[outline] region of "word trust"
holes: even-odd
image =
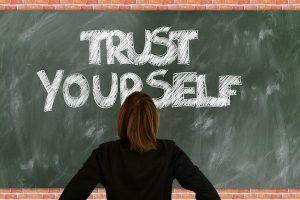
[[[218,97],[212,97],[207,95],[207,91],[205,75],[197,75],[197,72],[182,72],[173,74],[173,81],[172,85],[158,77],[164,77],[168,70],[164,69],[160,69],[149,74],[146,79],[146,85],[164,90],[164,94],[158,98],[153,98],[155,105],[159,108],[170,106],[175,107],[181,107],[185,106],[194,107],[221,107],[230,105],[230,95],[236,95],[236,91],[230,87],[233,85],[241,85],[241,77],[230,75],[219,76],[219,92]],[[102,108],[110,108],[115,104],[117,97],[119,91],[120,93],[120,103],[122,104],[128,95],[135,91],[141,91],[143,88],[143,82],[137,74],[130,72],[123,74],[119,79],[117,73],[111,73],[111,86],[109,95],[103,96],[100,88],[101,82],[99,75],[92,76],[92,89],[90,89],[90,85],[86,77],[79,73],[75,73],[67,76],[62,85],[62,94],[65,102],[69,107],[76,108],[83,106],[92,92],[95,103]],[[42,83],[47,94],[44,107],[44,112],[52,111],[54,101],[63,79],[64,70],[57,70],[53,81],[50,81],[45,71],[40,69],[37,74]],[[74,84],[79,85],[79,95],[73,96],[70,92],[70,87]],[[192,82],[196,83],[196,87],[187,87],[183,84],[187,82]],[[185,94],[190,94],[195,95],[195,98],[185,98]],[[133,86],[129,87],[127,81],[133,81]]]
[[[121,64],[143,65],[147,63],[151,64],[154,66],[162,66],[173,63],[178,57],[178,64],[184,64],[189,65],[190,60],[189,53],[189,44],[191,40],[198,39],[198,30],[188,30],[170,31],[168,39],[167,37],[158,36],[158,34],[167,34],[171,27],[159,27],[153,31],[145,30],[145,41],[144,48],[141,54],[136,53],[134,43],[132,31],[127,34],[119,30],[93,30],[80,32],[80,41],[89,41],[89,64],[94,64],[101,65],[101,41],[105,40],[106,44],[106,58],[107,64],[115,64],[115,59]],[[152,48],[152,44],[158,45],[166,47],[166,52],[162,55],[155,55],[151,53]],[[120,42],[116,45],[114,44],[114,39],[118,39]],[[127,56],[123,53],[127,52]],[[174,42],[177,41],[178,45]]]

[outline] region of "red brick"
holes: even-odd
[[[280,5],[257,5],[257,9],[260,10],[282,10],[282,6]]]
[[[179,193],[172,193],[172,199],[182,199],[182,195]]]
[[[23,3],[26,4],[32,4],[36,3],[36,0],[23,0]]]
[[[143,8],[145,10],[157,10],[158,9],[157,5],[144,5]]]
[[[183,188],[174,188],[173,191],[177,193],[186,193],[190,191]]]
[[[282,199],[295,199],[296,198],[296,194],[292,193],[287,193],[289,194],[282,194]]]
[[[29,195],[29,199],[42,199],[43,198],[43,194],[37,193],[33,193],[31,194],[27,194]]]
[[[248,5],[244,5],[244,10],[257,10],[257,6],[256,5],[252,5],[250,4]]]
[[[10,2],[10,0],[0,0],[0,4],[9,4]]]
[[[55,194],[47,193],[49,194],[43,194],[43,199],[55,199],[55,197],[56,199]]]
[[[233,197],[233,195],[231,194],[221,193],[220,195],[221,199],[232,199]]]
[[[57,193],[62,192],[63,189],[59,188],[49,188],[49,193]]]
[[[169,5],[168,10],[195,10],[195,6],[193,5]]]
[[[177,4],[182,4],[187,3],[187,0],[174,0],[174,3]]]
[[[10,3],[13,4],[18,4],[22,3],[22,0],[11,0]]]
[[[103,8],[106,10],[119,10],[119,5],[103,5]]]
[[[93,10],[93,6],[89,5],[81,5],[80,10]]]
[[[49,0],[49,4],[56,4],[60,3],[60,0]]]
[[[132,4],[134,5],[130,5],[130,10],[143,10],[143,6],[138,4]]]
[[[276,0],[276,4],[287,4],[288,2],[288,0]]]
[[[250,0],[225,0],[225,3],[234,4],[246,4],[250,3]]]
[[[222,189],[217,189],[222,199],[300,199],[300,189],[294,188],[288,189],[284,188],[264,189],[249,189],[245,188],[229,189]],[[4,188],[0,190],[0,199],[8,198],[9,199],[58,199],[63,189],[61,188]],[[161,4],[153,5],[128,5],[124,4],[122,5],[95,5],[102,9],[128,10],[133,8],[143,10],[158,10],[171,9],[175,10],[180,9],[185,9],[189,10],[198,9],[205,9],[206,5],[196,5],[200,7],[195,7],[195,5],[165,5]],[[191,191],[180,188],[172,189],[172,199],[194,199],[196,194]],[[50,10],[55,8],[54,5],[38,5],[32,4],[26,5],[20,4],[18,7],[9,5],[10,9],[31,10]],[[57,9],[69,10],[68,9],[74,10],[91,9],[96,9],[90,5],[78,5],[57,5]],[[96,188],[90,196],[89,199],[106,199],[106,193],[105,189]],[[219,10],[223,9],[227,10],[228,8],[235,9],[239,9],[242,7],[238,5],[212,5],[207,5],[208,9],[214,8]],[[280,5],[261,5],[257,5],[258,9],[276,9],[280,8]],[[293,9],[300,9],[300,5],[287,5],[282,8],[285,9],[289,7]],[[245,9],[255,8],[256,5],[245,5]],[[0,9],[6,9],[4,5],[0,5]]]
[[[274,193],[277,191],[274,189],[263,189],[251,188],[250,191],[252,193]]]
[[[73,2],[73,0],[60,0],[60,3],[63,4],[72,4]]]
[[[215,4],[223,4],[227,1],[225,0],[212,0],[212,3]]]
[[[272,194],[264,193],[258,193],[257,196],[258,199],[270,199],[271,195]]]
[[[275,4],[276,2],[276,0],[251,0],[251,4]]]
[[[239,193],[250,193],[250,189],[244,188],[238,188],[237,191]]]
[[[188,199],[195,198],[195,194],[191,193],[185,193],[187,194],[182,194],[183,199]]]
[[[55,10],[65,10],[65,5],[55,5]]]
[[[5,197],[3,198],[8,199],[16,199],[17,198],[17,194],[10,193],[12,194],[5,194]]]
[[[187,3],[203,4],[208,4],[212,3],[212,0],[187,0]]]
[[[17,10],[17,6],[15,5],[0,5],[0,10]],[[1,194],[1,190],[0,192]]]
[[[24,190],[21,188],[10,188],[10,192],[13,193],[20,193]]]
[[[94,4],[98,3],[98,0],[87,0],[87,4]]]
[[[126,1],[124,0],[111,0],[111,3],[114,4],[122,4]]]
[[[61,194],[55,194],[55,199],[59,199],[59,198]]]
[[[87,2],[87,0],[73,0],[73,3],[76,4],[86,4]]]
[[[19,10],[43,10],[43,6],[41,5],[28,5],[24,4],[22,5],[18,5],[17,8]]]
[[[104,6],[102,5],[93,5],[93,10],[104,10]]]
[[[225,188],[224,191],[226,193],[236,193],[239,191],[237,189],[227,188]]]
[[[216,5],[210,4],[212,5],[207,5],[207,10],[244,10],[244,6],[240,5],[223,5],[225,4],[220,5]],[[225,193],[227,192],[226,190]]]
[[[174,2],[174,0],[162,0],[162,4],[173,4]]]
[[[29,194],[24,193],[22,194],[18,194],[17,197],[19,199],[30,199],[29,196]]]
[[[300,193],[300,188],[289,188],[288,191],[290,193]]]
[[[152,4],[158,4],[162,3],[162,0],[149,0],[149,3]]]
[[[244,199],[244,194],[233,194],[232,197],[234,199]]]
[[[136,0],[136,4],[145,4],[149,3],[149,0]]]
[[[96,188],[93,190],[93,194],[99,193],[100,189],[99,191],[100,188]]]
[[[64,10],[81,10],[81,5],[77,5],[73,4],[75,5],[66,5],[64,6]]]
[[[278,193],[288,193],[288,189],[284,188],[275,188],[275,192]]]
[[[299,4],[300,2],[300,0],[289,0],[289,4]]]
[[[206,6],[204,5],[195,5],[195,10],[206,10]]]
[[[282,194],[271,194],[270,197],[270,199],[282,199]]]
[[[247,193],[245,195],[244,193],[244,198],[247,199],[256,199],[257,198],[257,194]]]
[[[224,192],[226,190],[223,188],[220,188],[216,189],[219,194]]]
[[[125,2],[123,3],[127,4],[131,4],[135,3],[135,0],[125,0]]]
[[[118,10],[130,10],[130,6],[128,5],[119,5]]]
[[[109,4],[111,3],[111,0],[98,0],[98,3]]]
[[[104,194],[96,193],[98,194],[93,194],[93,198],[96,199],[102,199],[106,198],[106,195]]]
[[[39,4],[49,4],[49,0],[36,0],[36,3]]]

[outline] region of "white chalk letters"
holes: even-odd
[[[132,32],[126,33],[119,30],[92,30],[80,32],[80,41],[88,41],[89,49],[89,64],[102,65],[105,61],[101,60],[101,53],[106,53],[106,64],[121,64],[143,65],[147,63],[159,67],[171,64],[177,60],[177,64],[190,65],[190,42],[194,40],[198,39],[198,30],[184,30],[170,31],[171,27],[164,26],[151,31],[145,29],[145,37],[144,50],[140,53],[136,52]],[[91,81],[91,85],[86,77],[79,73],[70,74],[64,80],[64,70],[57,70],[52,82],[44,70],[39,70],[37,74],[47,94],[44,106],[44,112],[52,111],[55,99],[60,87],[66,105],[73,108],[77,108],[83,106],[88,99],[91,93],[97,106],[101,108],[111,108],[115,103],[119,92],[120,100],[121,105],[127,96],[135,91],[141,91],[143,88],[143,82],[137,74],[129,72],[121,75],[119,79],[117,74],[112,72],[111,75],[110,92],[107,96],[103,96],[101,89],[101,75],[94,75]],[[218,97],[212,97],[207,95],[206,77],[204,73],[197,76],[197,72],[179,72],[173,74],[173,80],[172,85],[163,79],[168,70],[166,69],[158,69],[148,75],[145,82],[149,86],[162,89],[164,92],[162,96],[157,98],[152,98],[158,108],[169,107],[181,107],[185,106],[192,107],[221,107],[230,105],[230,96],[236,95],[236,90],[232,89],[232,85],[242,85],[241,76],[227,75],[219,76],[219,86]],[[157,55],[153,53],[153,44],[162,46],[166,49],[163,55]],[[73,84],[78,86],[78,94],[73,96],[70,92],[70,88]],[[185,87],[186,82],[195,83],[195,87]],[[186,95],[194,95],[194,98],[186,98]],[[128,80],[134,84],[130,87],[128,85]],[[104,43],[100,41],[105,41],[106,47],[99,45]],[[163,38],[162,33],[169,36]],[[117,45],[114,41],[115,39],[119,41]]]
[[[94,64],[101,65],[101,50],[103,50],[100,44],[101,40],[106,40],[106,54],[107,64],[115,64],[115,58],[121,64],[127,64],[142,65],[147,63],[147,62],[155,66],[162,66],[173,63],[178,56],[178,64],[184,64],[188,65],[190,60],[189,55],[189,44],[190,40],[198,39],[198,30],[193,30],[171,31],[169,35],[169,38],[158,36],[158,34],[163,33],[168,33],[171,27],[159,27],[152,32],[148,30],[145,30],[145,43],[143,51],[141,54],[137,54],[134,47],[133,36],[133,32],[127,33],[127,34],[119,30],[115,30],[111,31],[107,30],[95,30],[85,31],[81,32],[80,39],[81,41],[88,40],[89,42],[89,64]],[[152,43],[157,45],[161,45],[166,47],[167,49],[164,55],[155,55],[151,53]],[[113,43],[113,38],[119,38],[119,44],[115,46]],[[178,40],[178,48],[176,45],[172,40]],[[122,50],[127,52],[127,57],[123,52],[122,54]]]
[[[230,105],[230,96],[236,94],[235,90],[231,89],[231,85],[241,85],[241,77],[228,75],[224,76],[219,76],[219,97],[211,97],[207,95],[207,88],[205,79],[205,75],[199,75],[195,72],[182,72],[173,74],[173,87],[167,82],[156,77],[157,76],[164,76],[168,70],[164,69],[154,71],[148,75],[146,82],[149,86],[162,89],[164,93],[161,97],[152,99],[158,108],[169,107],[167,106],[178,107],[188,106],[191,107],[221,107]],[[129,72],[124,74],[120,78],[120,85],[118,86],[118,78],[116,73],[111,73],[110,91],[108,96],[104,97],[100,89],[101,79],[98,75],[93,76],[92,87],[92,91],[94,100],[97,105],[102,108],[109,108],[113,106],[116,101],[118,93],[118,87],[120,88],[120,103],[122,104],[128,95],[135,91],[141,91],[143,88],[143,82],[137,74]],[[81,74],[76,73],[70,75],[65,79],[62,87],[62,91],[65,102],[69,107],[76,108],[82,106],[88,99],[90,91],[90,85],[86,78]],[[63,78],[63,70],[58,70],[51,84],[50,81],[45,72],[42,70],[37,73],[47,93],[47,96],[44,107],[44,112],[52,111],[53,103]],[[69,91],[70,86],[77,83],[80,92],[78,96],[72,96]],[[196,83],[196,87],[185,87],[183,83],[192,82]],[[196,98],[185,98],[184,94],[194,94]],[[128,87],[127,83],[129,80],[133,82],[133,87]]]

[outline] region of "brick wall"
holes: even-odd
[[[0,10],[300,10],[300,0],[0,0]],[[300,199],[300,188],[278,189],[217,189],[222,199]],[[0,187],[0,199],[57,199],[60,195],[63,189],[59,188],[11,188],[1,189]],[[193,192],[183,189],[177,188],[172,191],[172,199],[194,199],[195,196]],[[106,199],[106,194],[104,189],[95,189],[89,198],[90,199]]]
[[[270,199],[274,200],[275,199],[300,199],[300,188],[296,189],[217,189],[222,199],[266,199],[264,200]],[[44,188],[29,189],[15,188],[8,189],[0,189],[0,199],[58,199],[63,189],[57,188],[46,189]],[[193,192],[183,189],[175,188],[172,192],[172,199],[177,200],[181,199],[182,200],[194,199],[195,195]],[[90,195],[89,199],[95,199],[102,200],[106,199],[106,194],[104,189],[95,189],[91,195]]]
[[[300,0],[0,0],[0,10],[300,10]]]

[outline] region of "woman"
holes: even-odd
[[[86,199],[91,193],[99,182],[106,188],[106,196],[108,200],[170,200],[172,191],[172,182],[176,178],[182,187],[195,192],[196,199],[211,200],[216,200],[221,199],[213,186],[200,170],[191,161],[182,149],[178,147],[174,141],[165,139],[160,139],[156,138],[159,124],[159,112],[150,96],[142,92],[134,92],[126,98],[119,111],[117,127],[120,139],[100,144],[98,148],[94,149],[90,156],[66,187],[60,197],[61,200],[68,199]]]

